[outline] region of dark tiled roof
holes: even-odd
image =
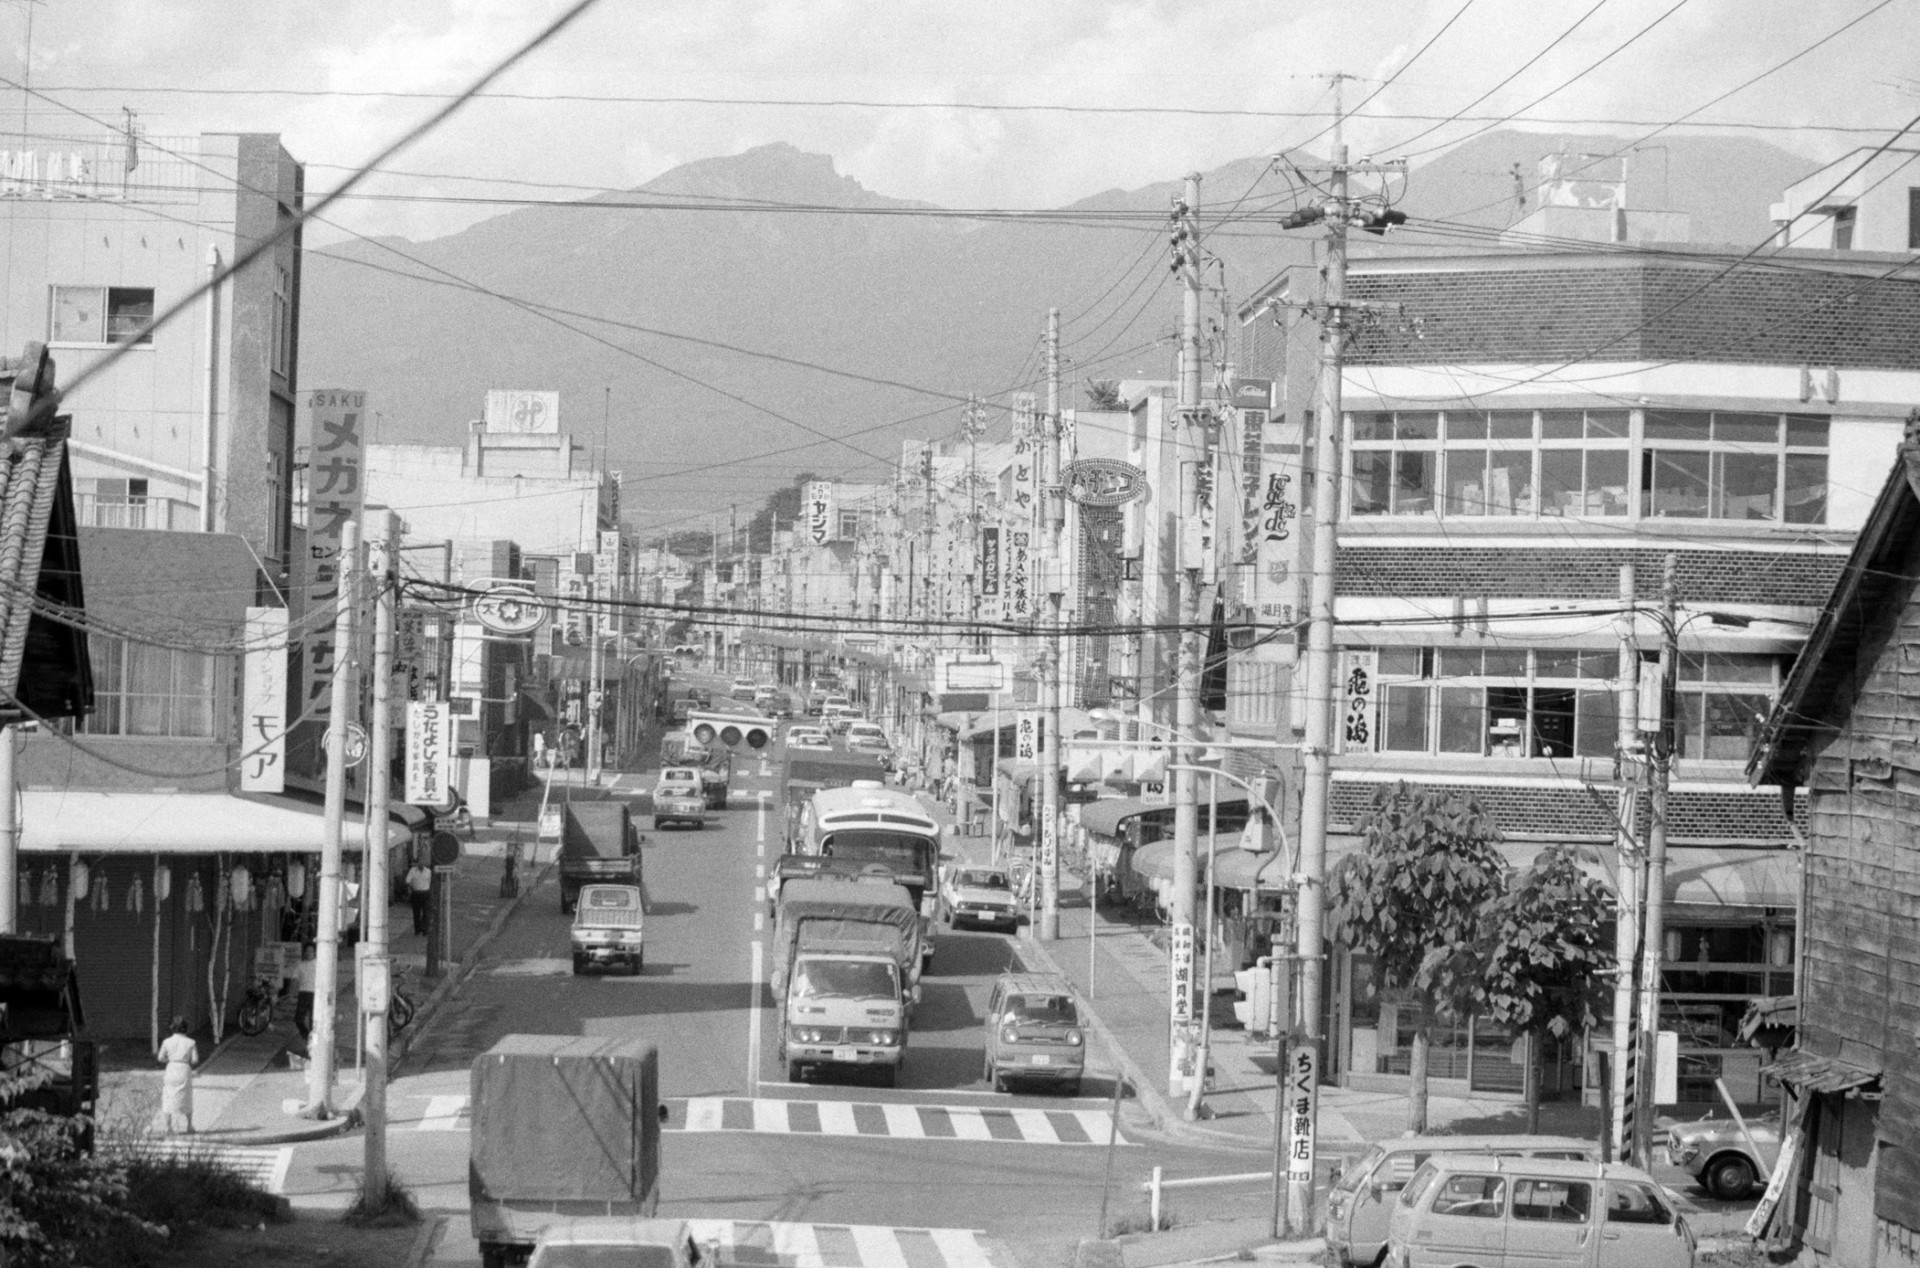
[[[71,419],[64,415],[47,415],[0,442],[5,454],[0,459],[0,722],[19,720],[31,714],[48,718],[75,717],[92,710],[94,691],[85,635],[76,625],[84,613],[77,525],[66,451]]]

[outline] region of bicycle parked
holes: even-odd
[[[289,1021],[294,1014],[297,998],[297,992],[279,990],[279,982],[263,978],[255,981],[249,988],[239,1007],[236,1023],[244,1035],[255,1036],[262,1034],[284,1015]],[[416,1005],[403,988],[404,972],[395,970],[392,981],[390,1005],[387,1016],[389,1038],[410,1024],[416,1013]]]

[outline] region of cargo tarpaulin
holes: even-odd
[[[795,949],[803,944],[817,949],[820,937],[888,947],[908,981],[918,978],[922,919],[906,890],[898,885],[867,881],[794,879],[782,886],[776,920],[771,980],[776,991],[784,991]]]
[[[509,1034],[472,1065],[471,1198],[505,1204],[564,1202],[627,1203],[646,1198],[658,1175],[657,1062],[653,1046],[640,1040]]]

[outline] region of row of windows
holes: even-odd
[[[110,636],[90,635],[89,647],[95,678],[96,712],[79,720],[76,729],[84,734],[171,738],[214,738],[217,694],[216,658],[205,654],[143,645]]]
[[[1829,422],[1824,416],[1650,409],[1624,410],[1388,411],[1349,416],[1349,512],[1355,516],[1513,517],[1518,516],[1688,518],[1818,524],[1826,520]]]
[[[1612,757],[1620,723],[1615,652],[1409,648],[1378,650],[1370,697],[1348,707],[1362,711],[1362,726],[1347,725],[1346,750],[1521,758]],[[1699,760],[1745,760],[1778,692],[1778,658],[1764,655],[1708,654],[1682,656],[1675,720],[1679,756]]]

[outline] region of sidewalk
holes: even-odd
[[[1208,1116],[1201,1124],[1185,1121],[1185,1099],[1176,1104],[1168,1099],[1168,952],[1151,936],[1159,927],[1132,924],[1103,908],[1089,937],[1092,918],[1077,878],[1063,874],[1059,940],[1043,945],[1023,928],[1021,952],[1071,980],[1089,1005],[1094,1028],[1136,1089],[1140,1105],[1159,1132],[1198,1143],[1270,1148],[1274,1133],[1276,1052],[1273,1042],[1251,1037],[1234,1022],[1230,994],[1215,995],[1211,1044],[1212,1077],[1203,1102]],[[1407,1095],[1398,1091],[1365,1091],[1324,1084],[1319,1090],[1319,1144],[1325,1151],[1356,1154],[1367,1144],[1405,1134]],[[1429,1131],[1446,1132],[1454,1123],[1500,1116],[1516,1108],[1508,1099],[1433,1094],[1429,1103]]]
[[[308,1097],[305,1049],[288,1016],[257,1037],[232,1031],[195,1073],[194,1134],[212,1145],[263,1145],[307,1141],[344,1133],[357,1124],[361,1082],[351,948],[343,946],[339,966],[339,993],[335,1027],[336,1078],[330,1103],[336,1116],[323,1121],[300,1116]],[[503,899],[499,891],[504,847],[517,836],[531,837],[531,824],[497,821],[478,841],[466,843],[453,878],[450,956],[436,980],[425,979],[426,939],[413,932],[410,909],[404,902],[389,908],[389,950],[395,962],[396,982],[416,1004],[417,1014],[408,1029],[396,1035],[390,1051],[396,1072],[405,1060],[409,1038],[420,1033],[436,1008],[505,919],[516,900]],[[527,848],[523,845],[520,893],[531,891],[540,865],[526,863]]]

